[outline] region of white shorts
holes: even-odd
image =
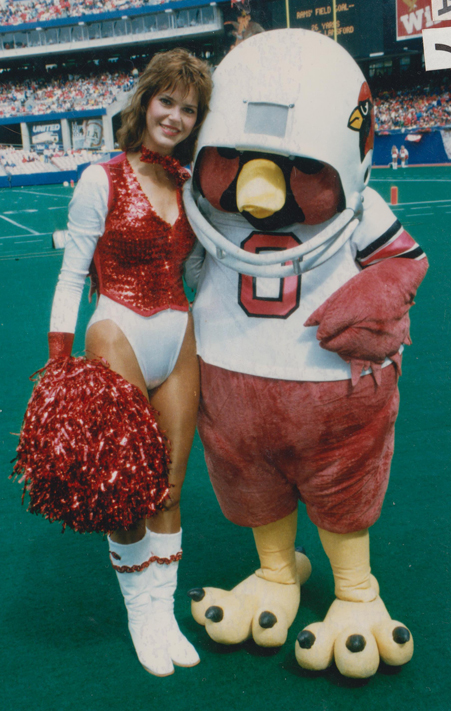
[[[174,368],[180,352],[188,321],[188,312],[169,309],[161,311],[149,317],[142,316],[103,295],[100,295],[96,309],[89,322],[87,329],[95,323],[105,320],[112,320],[123,332],[130,344],[135,354],[148,389],[153,389],[165,381]]]

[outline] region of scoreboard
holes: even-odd
[[[378,0],[350,0],[346,2],[336,1],[336,15],[337,41],[356,58],[363,58],[376,53],[383,52],[383,12],[382,3]],[[334,17],[332,0],[289,0],[290,26],[313,30],[334,38]]]

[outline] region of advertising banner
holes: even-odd
[[[71,134],[72,148],[76,150],[85,149],[96,150],[102,148],[103,136],[103,125],[101,116],[88,119],[71,121]]]
[[[445,151],[449,160],[451,160],[451,130],[447,129],[445,129],[440,131]]]
[[[451,19],[451,0],[432,0],[432,15],[434,20],[441,21]]]
[[[442,27],[423,30],[423,42],[426,71],[431,71],[451,68],[451,26],[446,27]]]
[[[46,146],[62,144],[62,135],[60,122],[49,122],[45,123],[39,123],[31,124],[30,128],[31,136],[31,143],[33,147],[42,149]]]
[[[417,38],[422,36],[422,30],[434,27],[447,27],[451,26],[451,20],[438,21],[433,19],[432,5],[431,4],[432,0],[396,0],[397,24],[397,41],[403,41],[409,39]]]

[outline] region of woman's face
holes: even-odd
[[[143,142],[147,148],[162,155],[171,155],[177,145],[188,137],[196,125],[198,106],[198,93],[192,86],[187,94],[184,88],[178,88],[159,92],[150,100],[146,113],[146,129]]]

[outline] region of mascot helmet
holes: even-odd
[[[313,268],[332,256],[350,236],[357,225],[362,202],[362,193],[369,180],[374,136],[374,123],[370,90],[360,69],[349,53],[332,40],[320,34],[300,29],[286,29],[262,33],[250,38],[231,51],[220,64],[214,74],[214,88],[209,112],[199,135],[195,160],[194,180],[185,186],[185,199],[188,216],[200,239],[209,252],[237,271],[256,276],[286,276]],[[211,149],[218,149],[219,154],[231,157],[246,154],[254,158],[262,153],[265,159],[273,157],[286,162],[304,160],[304,165],[327,167],[340,183],[340,204],[322,220],[324,227],[316,237],[293,249],[269,253],[251,254],[234,245],[213,228],[202,216],[196,205],[196,189],[202,189],[196,179],[203,156]],[[272,229],[282,226],[273,223]]]

